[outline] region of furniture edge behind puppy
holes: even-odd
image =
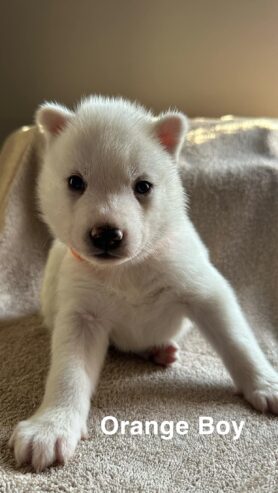
[[[109,344],[123,351],[131,351],[165,365],[173,363],[177,356],[177,338],[182,334],[186,318],[195,322],[219,353],[237,388],[258,411],[278,413],[278,376],[262,352],[242,312],[232,288],[210,262],[208,253],[187,214],[186,198],[179,174],[179,155],[187,129],[187,118],[179,112],[169,112],[156,117],[139,105],[117,98],[90,97],[81,101],[75,112],[57,104],[47,103],[37,110],[36,121],[45,136],[45,153],[38,185],[38,197],[43,217],[55,238],[47,263],[42,290],[42,311],[46,325],[53,331],[51,364],[42,404],[32,417],[17,424],[10,440],[17,464],[30,463],[37,472],[58,461],[64,463],[72,456],[79,440],[87,436],[87,420],[91,397],[95,390]]]

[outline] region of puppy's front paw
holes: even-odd
[[[36,472],[43,470],[54,463],[60,463],[64,464],[73,454],[80,438],[87,438],[87,431],[86,424],[81,422],[80,418],[63,411],[59,413],[55,409],[55,413],[51,412],[46,412],[42,414],[33,416],[29,419],[19,423],[14,430],[9,442],[9,446],[13,448],[17,465],[30,464]]]
[[[278,373],[268,377],[262,378],[258,381],[256,385],[249,388],[247,387],[243,392],[246,399],[255,409],[264,413],[269,412],[278,415]]]

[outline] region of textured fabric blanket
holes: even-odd
[[[0,492],[7,492],[173,492],[277,492],[278,472],[278,419],[269,415],[263,416],[252,410],[246,402],[232,393],[232,383],[219,358],[195,328],[183,342],[180,362],[165,371],[137,358],[113,352],[109,353],[92,406],[89,430],[89,440],[81,442],[73,459],[64,467],[56,467],[37,475],[26,469],[16,470],[13,457],[7,446],[8,437],[17,421],[30,415],[41,400],[49,359],[49,336],[37,312],[40,280],[51,238],[40,218],[36,202],[35,184],[43,150],[41,136],[35,127],[25,127],[10,136],[5,143],[0,156],[0,452]],[[181,165],[182,177],[190,199],[191,217],[211,253],[212,260],[237,290],[240,301],[269,360],[277,367],[278,331],[278,122],[273,120],[224,117],[218,120],[193,120],[184,149]],[[123,435],[119,433],[109,436],[103,433],[100,425],[102,418],[111,415],[120,420],[154,420],[158,422],[186,420],[190,424],[187,435],[175,435],[168,440],[159,435]],[[212,417],[215,426],[219,421],[246,420],[241,436],[235,441],[232,433],[201,435],[198,428],[200,416]]]

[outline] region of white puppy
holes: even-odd
[[[64,462],[72,455],[80,438],[87,435],[86,422],[90,405],[90,399],[95,390],[109,343],[124,351],[148,354],[158,363],[169,364],[175,360],[177,347],[175,341],[187,317],[197,324],[220,354],[238,389],[257,410],[278,413],[278,376],[265,357],[245,319],[232,288],[210,262],[207,251],[187,215],[185,193],[179,176],[178,159],[187,128],[187,120],[181,113],[170,112],[155,118],[143,108],[124,100],[93,97],[83,100],[75,112],[55,104],[46,104],[37,111],[36,120],[46,137],[46,149],[38,186],[40,205],[44,219],[56,239],[49,254],[42,293],[42,309],[46,325],[53,328],[51,364],[42,405],[31,418],[18,424],[10,440],[18,464],[29,462],[37,472],[57,461]]]

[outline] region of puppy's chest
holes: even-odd
[[[113,292],[113,290],[106,292],[107,308],[110,314],[111,330],[110,334],[111,342],[119,348],[125,350],[139,351],[166,341],[177,332],[182,318],[182,308],[172,288],[159,282],[159,280],[151,280],[150,282],[142,283],[138,285],[130,283],[120,289]]]

